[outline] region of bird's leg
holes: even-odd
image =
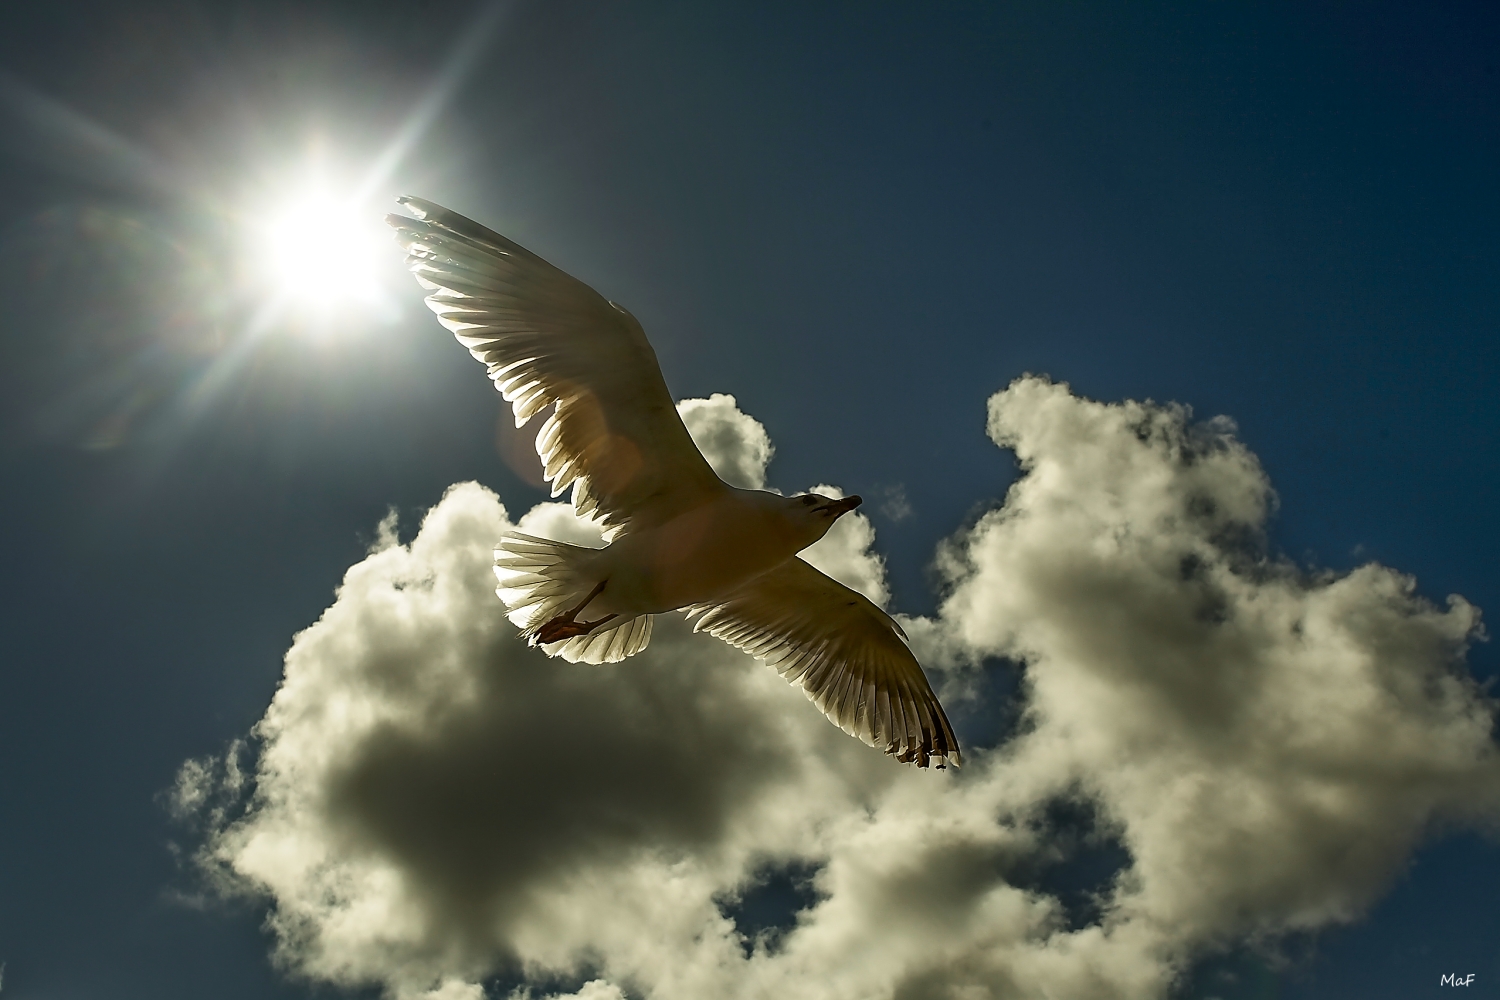
[[[536,643],[547,644],[590,633],[596,628],[617,617],[617,614],[611,614],[592,622],[579,622],[565,615],[560,615],[543,624],[536,634]]]
[[[589,603],[603,591],[608,580],[598,583],[584,600],[568,611],[549,620],[538,629],[535,641],[542,644],[548,644],[592,632],[597,627],[617,617],[617,614],[611,614],[592,622],[579,622],[575,618]]]

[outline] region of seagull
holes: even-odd
[[[858,495],[840,499],[811,493],[794,496],[730,487],[714,473],[682,422],[642,326],[626,309],[516,243],[476,222],[423,199],[397,199],[415,217],[387,215],[433,313],[487,369],[519,426],[550,407],[535,443],[554,497],[570,486],[575,514],[600,522],[607,546],[593,549],[511,531],[495,548],[496,592],[528,642],[572,662],[614,663],[647,648],[655,614],[683,611],[695,627],[763,660],[804,693],[836,726],[903,763],[960,765],[959,743],[899,624],[874,603],[798,558],[797,553],[822,538],[838,518],[861,505]]]

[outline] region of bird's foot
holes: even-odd
[[[601,625],[617,617],[614,613],[592,622],[578,622],[570,613],[555,617],[542,625],[536,633],[535,642],[539,644],[549,644],[578,636],[588,634]]]

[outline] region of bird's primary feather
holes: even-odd
[[[415,276],[430,293],[425,300],[441,322],[482,363],[514,411],[517,427],[555,403],[537,437],[537,448],[555,497],[572,484],[574,507],[580,515],[597,517],[610,530],[660,523],[725,488],[696,447],[677,412],[650,345],[634,317],[587,286],[503,236],[432,203],[410,198],[402,202],[421,217],[388,216]]]
[[[798,686],[834,722],[846,732],[905,761],[961,764],[958,742],[941,707],[895,621],[868,599],[795,557],[774,570],[752,580],[722,600],[686,609],[697,630],[705,631],[764,660],[790,682]]]

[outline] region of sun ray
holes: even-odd
[[[506,7],[500,0],[495,0],[480,7],[446,60],[442,68],[389,144],[376,159],[355,195],[356,200],[362,202],[374,196],[425,133],[470,76],[487,47]]]

